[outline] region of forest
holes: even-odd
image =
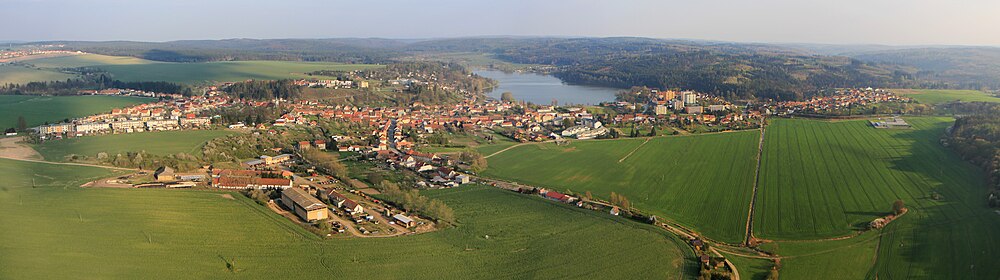
[[[986,103],[977,103],[973,105],[969,105],[965,107],[974,107],[971,115],[961,116],[957,118],[954,124],[942,141],[946,145],[956,152],[965,159],[983,168],[987,173],[991,192],[989,196],[989,204],[994,207],[1000,207],[1000,116],[995,112],[1000,112],[1000,104]]]

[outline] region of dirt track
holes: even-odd
[[[29,146],[23,143],[24,137],[9,137],[5,138],[0,138],[0,158],[33,160],[42,160],[43,158],[39,153]]]

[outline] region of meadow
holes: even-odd
[[[0,211],[6,214],[0,220],[0,278],[30,279],[61,278],[142,278],[167,279],[190,278],[355,278],[378,279],[392,278],[441,279],[552,278],[691,278],[698,272],[692,254],[679,240],[651,227],[545,200],[487,187],[475,186],[424,192],[431,197],[441,199],[454,208],[458,218],[458,226],[425,234],[392,238],[338,238],[323,240],[238,194],[229,197],[214,191],[146,189],[83,189],[75,187],[84,180],[111,175],[105,170],[82,167],[68,167],[0,160],[0,172],[14,178],[47,178],[43,186],[32,188],[26,179],[12,180],[0,193]]]
[[[29,126],[36,126],[48,122],[58,122],[68,118],[76,118],[110,111],[114,108],[120,108],[152,101],[153,99],[134,97],[110,96],[24,96],[0,95],[0,128],[15,127],[18,116],[23,116]]]
[[[945,90],[923,89],[900,89],[892,91],[894,92],[913,99],[921,103],[930,104],[939,104],[957,101],[972,102],[1000,102],[1000,97],[996,97],[988,94],[988,93],[976,90]]]
[[[0,84],[22,84],[37,81],[59,81],[78,77],[75,75],[42,69],[30,68],[18,65],[10,65],[0,64]]]
[[[632,139],[585,141],[575,141],[568,145],[558,146],[552,143],[523,145],[489,157],[489,166],[484,175],[562,191],[569,190],[578,194],[591,191],[594,196],[609,199],[611,191],[622,194],[630,200],[634,207],[692,228],[711,238],[732,243],[739,243],[744,239],[747,213],[751,197],[759,136],[757,131],[652,138],[646,144],[644,139]]]
[[[165,155],[184,153],[197,156],[201,154],[201,147],[211,139],[235,133],[231,131],[221,130],[184,130],[180,131],[166,131],[100,135],[48,141],[33,147],[48,161],[65,161],[68,155],[79,155],[94,157],[101,152],[105,152],[111,155],[121,153],[145,151],[150,154]]]
[[[851,264],[845,261],[858,254],[849,253],[829,258],[829,262],[863,271],[868,271],[873,262],[876,268],[867,277],[902,279],[938,279],[942,277],[995,279],[1000,276],[1000,270],[991,257],[1000,254],[1000,217],[984,205],[984,175],[974,166],[965,162],[939,144],[940,137],[952,120],[948,118],[914,118],[906,118],[914,129],[881,130],[872,128],[864,121],[829,122],[806,120],[777,120],[767,129],[754,231],[758,238],[784,240],[815,240],[846,235],[863,228],[871,220],[890,213],[892,201],[902,199],[910,210],[879,233],[877,261]],[[823,251],[826,245],[818,244],[798,249],[800,251]]]

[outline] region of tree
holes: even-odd
[[[564,128],[568,128],[574,126],[575,124],[575,122],[570,118],[564,118],[563,121],[563,126]]]
[[[316,222],[316,227],[323,233],[328,233],[332,230],[332,226],[330,222],[330,221],[323,219],[325,220],[320,220]]]
[[[769,280],[778,280],[779,278],[779,274],[777,266],[772,266],[772,267],[766,279]]]
[[[18,131],[26,131],[27,129],[27,123],[24,117],[19,115],[16,123],[16,127]]]
[[[588,200],[590,200],[594,199],[592,197],[592,193],[590,191],[586,191],[585,194],[585,198]]]
[[[893,206],[893,211],[895,215],[899,215],[905,212],[906,210],[904,203],[902,200],[897,200],[893,203],[892,208]]]
[[[653,137],[651,136],[656,136],[656,131],[655,126],[653,126],[650,131],[648,135],[648,136]]]
[[[460,153],[459,158],[462,161],[468,164],[470,169],[474,172],[481,172],[488,167],[488,163],[483,155],[473,150],[467,150]]]
[[[512,92],[503,92],[501,95],[501,101],[504,102],[516,102],[516,100]]]

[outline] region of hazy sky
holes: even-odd
[[[379,37],[386,38],[418,38],[496,35],[621,36],[697,39],[749,42],[789,42],[854,44],[863,43],[905,45],[919,44],[1000,45],[1000,0],[682,0],[637,1],[555,0],[402,0],[304,1],[250,0],[0,0],[0,40],[121,40],[164,41],[184,39]]]

